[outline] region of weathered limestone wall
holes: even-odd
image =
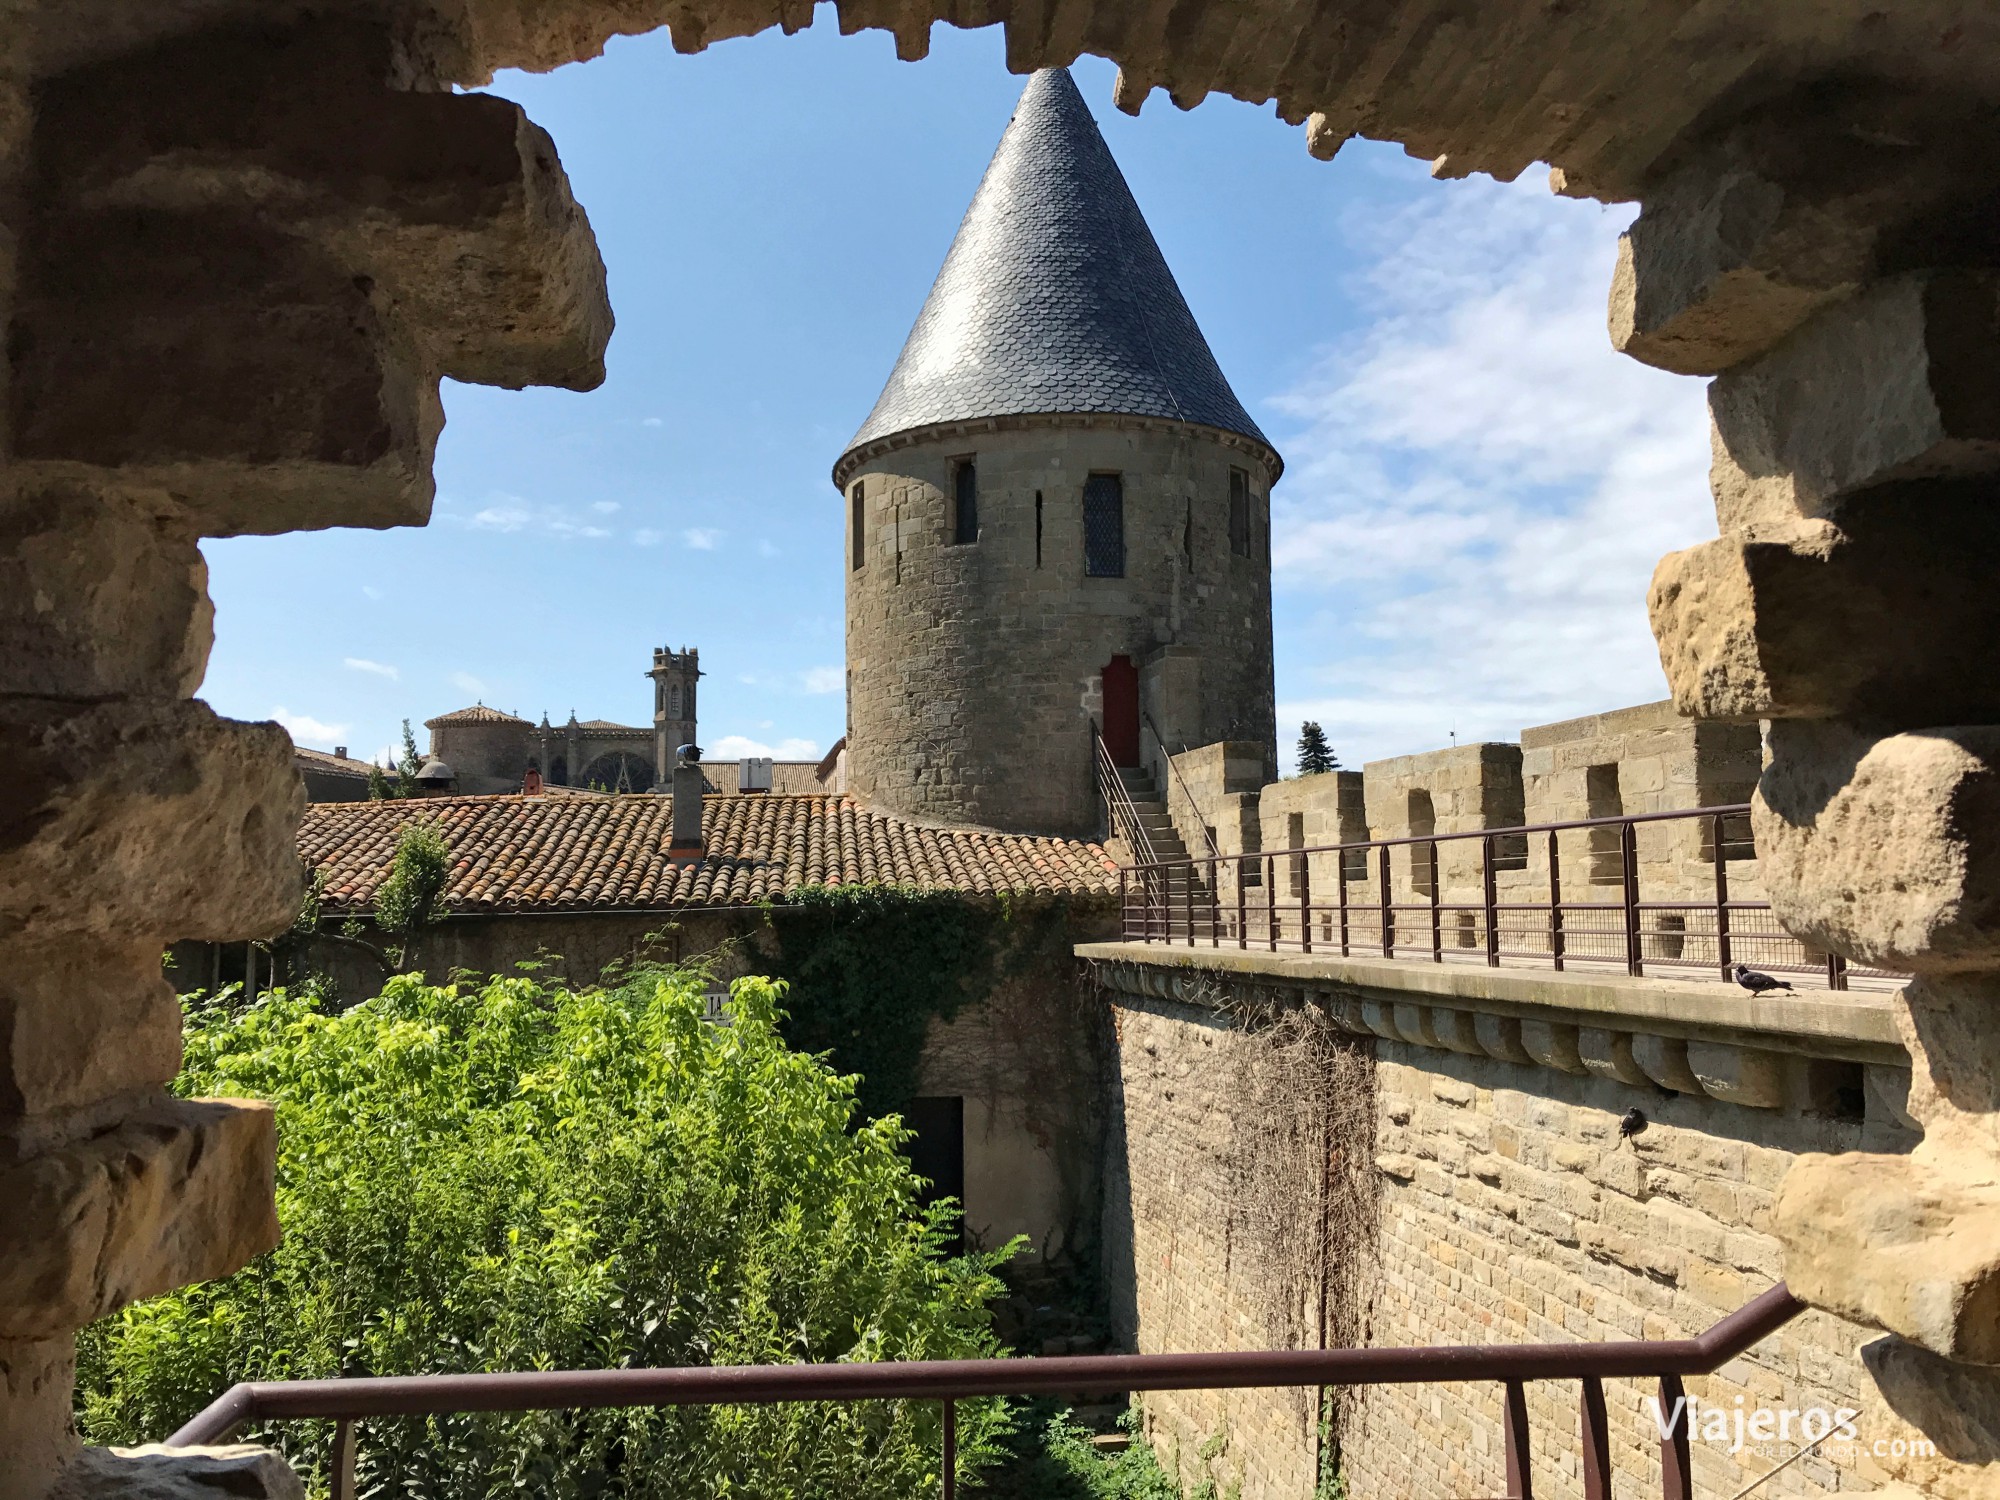
[[[159,954],[174,939],[240,940],[286,928],[301,894],[292,837],[304,796],[282,728],[224,721],[195,699],[213,637],[200,538],[425,519],[442,376],[499,384],[596,385],[611,324],[596,247],[547,137],[506,100],[446,90],[436,56],[408,30],[357,15],[266,29],[207,10],[205,36],[171,35],[193,19],[117,6],[90,18],[15,10],[0,27],[0,304],[8,352],[0,482],[0,903],[0,1364],[0,1497],[41,1500],[77,1447],[69,1415],[74,1331],[135,1299],[233,1270],[274,1243],[272,1114],[246,1101],[172,1101],[162,1087],[178,1071],[180,1015]],[[104,1459],[87,1481],[96,1493],[116,1492],[118,1464]]]
[[[1110,1011],[1115,1044],[1109,1072],[1104,1195],[1104,1266],[1115,1347],[1138,1353],[1274,1348],[1272,1299],[1266,1281],[1241,1253],[1238,1155],[1233,1108],[1244,1088],[1241,1033],[1212,1007],[1120,995]],[[1316,1400],[1291,1390],[1156,1393],[1143,1399],[1148,1431],[1165,1463],[1176,1461],[1188,1479],[1214,1478],[1220,1488],[1241,1479],[1243,1500],[1310,1497],[1317,1460]]]
[[[1791,1164],[1811,1152],[1865,1150],[1900,1159],[1919,1139],[1900,1099],[1909,1079],[1886,1002],[1833,997],[1776,1008],[1732,1001],[1699,1022],[1699,993],[1647,981],[1459,976],[1443,990],[1398,988],[1410,972],[1379,961],[1345,964],[1290,956],[1160,959],[1128,944],[1087,949],[1108,984],[1116,1040],[1107,1163],[1107,1273],[1120,1339],[1140,1351],[1273,1347],[1266,1273],[1246,1262],[1241,1141],[1263,1128],[1246,1114],[1253,1050],[1240,1016],[1306,1002],[1368,1039],[1375,1056],[1373,1138],[1342,1143],[1372,1161],[1378,1190],[1367,1343],[1386,1345],[1671,1338],[1696,1334],[1784,1276],[1784,1250],[1773,1234],[1775,1197]],[[1856,1408],[1859,1440],[1804,1458],[1768,1484],[1771,1495],[1822,1495],[1877,1487],[1891,1471],[1873,1449],[1917,1436],[1877,1394],[1857,1352],[1867,1330],[1815,1311],[1688,1390],[1719,1407]],[[1502,1493],[1505,1483],[1498,1389],[1446,1385],[1379,1388],[1336,1432],[1353,1500]],[[1193,1476],[1242,1483],[1245,1500],[1310,1495],[1315,1458],[1309,1404],[1282,1392],[1156,1394],[1146,1399],[1150,1426]],[[1529,1386],[1537,1495],[1578,1496],[1576,1386],[1548,1381]],[[1609,1382],[1617,1492],[1647,1493],[1658,1486],[1658,1442],[1639,1382]],[[1771,1444],[1761,1455],[1695,1442],[1695,1493],[1731,1495],[1798,1444]],[[1637,1107],[1647,1124],[1628,1138],[1618,1126]]]
[[[1089,722],[1101,709],[1101,673],[1113,655],[1127,655],[1135,668],[1156,648],[1171,641],[1200,651],[1199,720],[1181,729],[1189,743],[1246,738],[1274,762],[1270,580],[1261,547],[1249,558],[1233,555],[1227,541],[1229,470],[1249,473],[1259,536],[1268,525],[1268,473],[1257,454],[1202,430],[1159,422],[1065,421],[943,434],[865,459],[844,481],[864,488],[864,561],[846,571],[850,789],[864,800],[897,812],[1013,831],[1082,835],[1094,832],[1098,816]],[[1092,472],[1118,472],[1124,487],[1125,576],[1085,577],[1082,488]],[[977,464],[979,538],[970,544],[952,543],[952,464],[966,457]]]
[[[1521,740],[1527,822],[1540,823],[1748,802],[1762,768],[1758,727],[1687,720],[1668,700],[1523,730]],[[1713,829],[1674,823],[1639,826],[1635,832],[1641,891],[1648,899],[1713,897]],[[1607,834],[1568,834],[1560,844],[1564,888],[1582,892],[1592,885],[1617,885],[1616,839]],[[1723,842],[1732,899],[1765,900],[1746,817],[1726,824]],[[1546,848],[1533,849],[1536,868],[1546,872]]]

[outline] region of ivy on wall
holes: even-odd
[[[786,1041],[805,1053],[829,1053],[838,1072],[860,1074],[859,1097],[864,1112],[872,1116],[902,1109],[915,1094],[926,1035],[932,1020],[950,1021],[965,1004],[983,999],[997,984],[1034,964],[1054,944],[1067,951],[1072,900],[1061,897],[1031,903],[896,886],[852,884],[798,889],[783,906],[771,905],[756,948],[761,969],[788,982]]]

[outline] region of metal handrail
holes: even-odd
[[[1108,827],[1123,837],[1138,857],[1135,866],[1149,866],[1158,862],[1156,853],[1138,815],[1136,805],[1132,800],[1094,718],[1091,727],[1099,794],[1105,803]]]
[[[1174,764],[1174,757],[1157,727],[1142,709],[1140,717],[1145,727],[1150,730],[1159,747],[1167,772],[1167,786],[1164,790],[1167,809],[1171,814],[1172,788],[1177,782],[1200,828],[1209,859],[1220,857],[1219,845],[1203,810],[1185,779]]]
[[[1714,806],[1312,845],[1142,864],[1119,873],[1125,937],[1173,943],[1250,946],[1253,927],[1263,926],[1259,946],[1350,955],[1358,947],[1388,958],[1422,956],[1439,963],[1481,949],[1488,967],[1523,958],[1562,970],[1574,961],[1616,961],[1632,975],[1643,975],[1649,960],[1685,968],[1710,966],[1685,954],[1712,949],[1714,970],[1728,979],[1738,958],[1753,957],[1763,968],[1822,974],[1829,989],[1846,990],[1850,968],[1838,954],[1814,955],[1781,929],[1759,930],[1736,920],[1747,913],[1771,913],[1770,902],[1735,900],[1729,890],[1731,851],[1745,847],[1732,833],[1751,812],[1747,802]],[[1651,900],[1642,892],[1638,827],[1676,821],[1707,822],[1704,864],[1713,864],[1713,896],[1672,893]],[[1235,921],[1227,924],[1211,902],[1205,934],[1197,933],[1204,915],[1157,898],[1179,870],[1215,881],[1223,865],[1238,870]],[[1616,842],[1593,840],[1587,890],[1615,885],[1615,900],[1565,898],[1559,834],[1579,830],[1615,831]],[[1475,842],[1480,846],[1477,894],[1470,899],[1447,899],[1440,873],[1439,846]],[[1520,879],[1534,860],[1532,838],[1544,840],[1547,890],[1542,899],[1521,899]],[[1501,943],[1502,918],[1541,914],[1547,926],[1514,927],[1534,947],[1509,949]],[[1412,850],[1408,885],[1415,900],[1398,900],[1390,856],[1399,847]],[[1331,856],[1336,869],[1315,903],[1310,856]],[[1274,885],[1280,855],[1292,862],[1295,890],[1281,904]],[[1254,906],[1243,899],[1244,874],[1253,869],[1266,890]],[[1571,919],[1617,913],[1616,929],[1573,925]],[[1367,916],[1380,935],[1363,937],[1355,917]],[[1355,899],[1350,888],[1372,884],[1374,900]],[[1590,952],[1593,940],[1618,950]],[[1444,941],[1449,917],[1457,941]],[[1134,923],[1134,884],[1141,918]],[[1701,931],[1693,918],[1713,924]]]
[[[1524,1383],[1533,1380],[1581,1380],[1586,1500],[1609,1500],[1609,1468],[1602,1381],[1609,1378],[1658,1378],[1661,1386],[1663,1492],[1667,1500],[1690,1500],[1689,1423],[1679,1397],[1682,1377],[1711,1373],[1802,1313],[1806,1308],[1781,1282],[1691,1339],[1501,1346],[1442,1346],[1003,1359],[488,1373],[237,1383],[166,1440],[171,1447],[223,1442],[249,1422],[273,1419],[335,1419],[333,1500],[351,1496],[357,1419],[468,1412],[890,1399],[931,1399],[945,1402],[943,1493],[950,1500],[955,1487],[954,1401],[991,1396],[1297,1386],[1338,1386],[1498,1380],[1506,1383],[1506,1441],[1510,1495],[1527,1495],[1528,1452]]]

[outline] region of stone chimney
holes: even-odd
[[[702,823],[706,778],[699,763],[699,747],[684,744],[678,750],[671,780],[672,812],[672,828],[668,854],[670,861],[677,864],[699,860],[705,853]]]

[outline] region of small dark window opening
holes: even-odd
[[[1042,494],[1041,490],[1035,490],[1035,566],[1039,568],[1042,564]]]
[[[1229,537],[1232,554],[1247,558],[1253,556],[1250,493],[1247,472],[1232,467],[1229,472]]]
[[[862,569],[866,560],[866,549],[864,481],[858,481],[852,486],[850,494],[851,566],[854,570]]]
[[[1093,474],[1087,477],[1084,491],[1085,575],[1095,577],[1123,577],[1125,573],[1125,547],[1122,478],[1119,474]]]
[[[1297,898],[1305,893],[1306,885],[1307,855],[1295,853],[1289,856],[1289,894]],[[1301,850],[1305,845],[1304,814],[1299,812],[1287,813],[1286,838],[1288,849]]]
[[[963,1097],[959,1096],[920,1096],[909,1100],[903,1112],[904,1124],[914,1135],[901,1147],[915,1173],[927,1182],[918,1195],[919,1206],[928,1207],[941,1199],[955,1199],[961,1208],[955,1237],[946,1245],[948,1253],[957,1254],[963,1251],[962,1213],[965,1185]]]
[[[1194,533],[1192,513],[1192,502],[1188,501],[1185,513],[1182,542],[1183,560],[1186,570],[1192,574],[1194,562]]]
[[[978,540],[979,532],[976,467],[973,459],[963,459],[954,466],[953,480],[954,498],[953,523],[953,544],[960,545],[974,543]]]

